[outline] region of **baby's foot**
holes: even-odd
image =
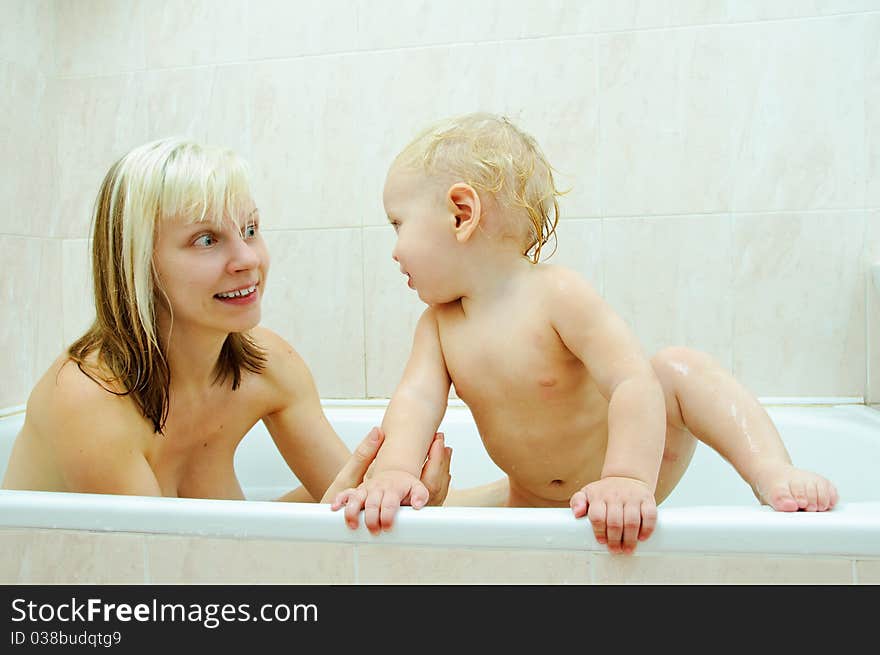
[[[768,505],[777,511],[791,512],[800,510],[812,512],[829,510],[838,502],[838,492],[831,482],[822,476],[812,472],[797,468],[790,464],[779,464],[764,467],[758,475],[752,489],[761,503]]]

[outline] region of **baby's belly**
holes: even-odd
[[[607,442],[607,421],[604,416],[592,416],[578,412],[564,417],[543,417],[533,415],[524,416],[514,412],[490,421],[477,419],[477,424],[489,456],[509,477],[511,493],[509,504],[513,506],[562,507],[568,506],[570,497],[584,486],[600,478]]]

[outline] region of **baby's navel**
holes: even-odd
[[[563,480],[559,479],[555,479],[550,482],[550,486],[558,487],[563,485]]]
[[[543,387],[551,387],[557,385],[557,379],[554,377],[543,377],[538,379],[539,385]]]

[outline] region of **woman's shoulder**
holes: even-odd
[[[273,330],[262,326],[257,326],[248,331],[248,335],[265,354],[267,370],[272,369],[283,369],[292,363],[304,364],[302,358],[290,343]]]
[[[79,364],[64,353],[56,359],[35,386],[28,400],[26,412],[31,422],[44,427],[54,434],[70,434],[87,423],[94,430],[103,426],[112,427],[121,422],[125,424],[135,421],[139,423],[143,420],[131,398],[122,394],[120,386],[106,368],[99,364],[96,358],[90,358]]]
[[[265,368],[259,377],[272,389],[284,395],[295,393],[301,389],[303,385],[312,385],[311,373],[305,361],[296,350],[288,341],[272,330],[261,326],[257,326],[249,331],[248,335],[265,354]]]
[[[107,373],[93,361],[77,362],[63,355],[51,365],[32,392],[26,409],[25,426],[32,453],[42,453],[42,457],[22,458],[18,464],[26,473],[25,479],[53,480],[50,486],[70,491],[154,495],[161,493],[145,459],[153,431],[151,425],[142,415],[131,397],[115,393]],[[39,484],[41,489],[46,482],[25,484]]]

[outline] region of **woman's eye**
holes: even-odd
[[[209,234],[204,234],[195,239],[194,245],[202,247],[208,247],[214,244],[216,241],[213,235]]]

